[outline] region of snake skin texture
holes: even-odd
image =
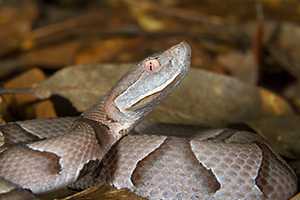
[[[0,156],[0,163],[15,163],[6,161],[12,159],[24,159],[28,165],[25,171],[19,170],[20,166],[4,165],[0,167],[0,176],[12,181],[13,174],[18,171],[18,177],[23,177],[17,184],[27,188],[31,188],[31,182],[37,181],[41,183],[43,192],[49,189],[51,183],[43,183],[41,176],[57,177],[53,180],[58,182],[62,179],[68,179],[67,175],[56,176],[63,171],[61,167],[67,168],[72,165],[76,164],[76,160],[80,163],[87,163],[80,172],[73,172],[69,175],[80,179],[71,186],[74,188],[85,188],[98,182],[105,182],[117,188],[127,188],[136,193],[151,200],[161,199],[226,200],[236,199],[251,200],[255,199],[280,200],[288,199],[296,192],[297,180],[294,173],[281,157],[276,154],[272,150],[259,135],[250,132],[221,129],[203,129],[199,132],[195,127],[190,130],[186,127],[175,127],[180,133],[175,136],[165,135],[152,135],[158,132],[162,134],[171,130],[169,126],[146,127],[150,130],[140,130],[148,134],[139,134],[126,136],[108,152],[101,163],[94,157],[100,152],[90,152],[91,147],[96,144],[95,130],[88,124],[83,122],[78,127],[78,134],[74,134],[71,138],[67,137],[58,143],[55,139],[56,136],[70,130],[71,124],[78,118],[64,118],[60,122],[55,119],[47,120],[33,120],[8,124],[0,127],[1,132],[13,143],[26,142],[37,139],[54,137],[50,143],[42,141],[36,142],[32,145],[22,145],[8,150],[13,152],[6,152]],[[81,132],[87,132],[90,136],[86,143],[91,145],[85,148],[75,141],[81,140]],[[40,174],[30,175],[32,169],[40,168]],[[191,133],[195,132],[197,136],[179,137],[185,135],[185,131]],[[68,157],[66,151],[78,156],[79,151],[84,153],[77,157]],[[68,148],[64,147],[62,152],[57,150],[61,144],[68,145]],[[62,126],[48,126],[56,121]],[[40,191],[42,188],[32,188],[33,191]],[[62,156],[65,163],[59,163]],[[12,137],[17,132],[18,137]]]
[[[15,122],[19,125],[26,131],[32,134],[37,136],[41,139],[57,136],[61,135],[61,134],[66,132],[70,129],[73,122],[79,118],[77,117],[64,117],[62,118],[46,119],[28,120]]]
[[[2,137],[4,141],[3,145],[10,145],[20,143],[32,142],[40,139],[36,136],[27,132],[21,127],[18,124],[14,123],[8,123],[8,124],[0,126],[1,136]]]
[[[288,200],[297,190],[297,179],[294,173],[283,160],[276,158],[279,156],[274,154],[258,135],[249,132],[241,131],[223,131],[212,138],[197,136],[189,138],[183,137],[148,135],[129,135],[125,137],[106,155],[108,155],[102,162],[103,169],[98,176],[98,182],[106,182],[117,188],[127,188],[132,191],[141,196],[153,200],[159,199],[164,200],[170,199],[179,200],[185,199],[202,200]]]
[[[39,119],[22,121],[12,122],[2,125],[0,125],[0,133],[4,136],[4,140],[6,144],[27,143],[37,141],[43,139],[57,136],[62,135],[68,131],[71,128],[72,124],[79,117],[62,117],[64,118],[46,119]]]
[[[262,144],[260,146],[263,151],[263,161],[259,175],[257,180],[257,184],[261,189],[267,198],[268,199],[287,199],[287,197],[291,197],[294,193],[295,188],[297,188],[297,184],[294,180],[294,176],[290,172],[289,168],[279,159],[273,153],[267,146]]]
[[[239,142],[242,143],[255,143],[255,141],[262,151],[263,158],[261,166],[259,171],[259,175],[257,179],[256,178],[256,183],[267,199],[286,199],[286,197],[291,197],[293,194],[293,188],[297,188],[297,182],[294,180],[297,180],[292,169],[290,167],[278,154],[276,154],[264,139],[258,135],[249,132],[245,132],[241,131],[242,132],[237,132],[225,141],[233,143]]]
[[[262,193],[256,185],[255,187],[255,177],[257,177],[261,163],[262,157],[262,153],[258,146],[254,144],[233,144],[219,143],[217,144],[213,141],[200,141],[196,138],[191,141],[191,146],[193,151],[199,162],[203,164],[207,170],[211,170],[213,174],[215,174],[217,180],[220,184],[220,189],[212,196],[216,199],[262,199]]]
[[[136,193],[151,200],[160,199],[189,199],[198,200],[243,199],[247,200],[258,199],[281,200],[288,199],[296,192],[297,180],[294,173],[281,157],[276,154],[272,150],[259,135],[250,132],[221,129],[203,129],[199,131],[195,127],[191,130],[185,128],[175,127],[180,132],[176,137],[171,134],[164,135],[154,135],[157,131],[161,134],[170,130],[168,126],[162,126],[154,127],[148,126],[146,130],[139,130],[150,134],[138,134],[126,136],[108,152],[100,164],[95,158],[92,162],[86,159],[87,174],[84,169],[76,174],[80,179],[71,186],[75,188],[85,188],[97,182],[105,182],[117,188],[127,188]],[[27,180],[37,181],[42,184],[42,180],[38,175],[33,177],[29,175],[31,169],[39,167],[43,173],[47,170],[49,176],[53,177],[61,170],[59,160],[60,156],[67,156],[66,152],[74,151],[75,155],[83,151],[81,136],[75,134],[74,138],[66,138],[65,144],[73,144],[62,152],[55,150],[59,145],[54,138],[52,143],[41,141],[32,145],[23,145],[12,149],[14,157],[9,151],[0,156],[0,163],[11,163],[4,159],[26,160],[27,171],[20,171],[17,166],[4,166],[0,168],[0,175],[5,174],[7,179],[18,170],[22,178],[22,182],[16,183],[26,188],[26,183],[30,185]],[[63,126],[48,126],[54,121],[50,120],[35,120],[25,121],[20,124],[12,123],[0,127],[2,133],[13,133],[17,131],[24,139],[10,137],[12,142],[26,142],[26,136],[29,132],[32,136],[27,138],[29,140],[43,137],[50,138],[54,136],[50,130],[63,133],[71,129],[71,123],[77,118],[67,118],[59,122]],[[80,132],[84,131],[90,133],[91,137],[88,143],[92,144],[92,140],[97,141],[94,130],[89,124],[81,123],[79,127]],[[83,157],[73,159],[65,157],[68,162],[62,166],[76,164],[76,160],[83,159]],[[184,135],[185,131],[191,133],[195,132],[197,136],[178,137]],[[90,152],[83,155],[90,158],[97,153]],[[37,134],[37,131],[47,130],[49,134]],[[50,185],[43,183],[44,190],[48,190]],[[26,150],[27,154],[17,154]],[[17,124],[18,129],[14,128]]]
[[[25,189],[29,189],[35,193],[40,193],[54,189],[53,187],[61,187],[75,181],[79,175],[80,171],[83,167],[85,163],[103,156],[106,152],[100,149],[94,130],[89,124],[82,122],[78,122],[77,125],[71,133],[65,135],[57,138],[55,137],[30,144],[24,145],[18,145],[3,151],[0,155],[0,176],[9,181],[12,182]],[[22,165],[18,165],[18,163],[22,163]],[[72,166],[79,166],[75,168]]]

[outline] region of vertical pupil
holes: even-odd
[[[150,67],[149,65],[151,72],[152,70],[152,62],[150,62]]]

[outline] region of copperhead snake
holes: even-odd
[[[226,200],[249,200],[258,199],[281,200],[290,198],[297,190],[297,179],[295,173],[279,155],[274,152],[262,137],[253,132],[230,129],[212,129],[180,125],[140,123],[149,112],[178,85],[186,74],[190,65],[191,49],[187,43],[182,42],[159,54],[147,58],[139,63],[120,80],[102,100],[78,117],[72,117],[42,120],[33,120],[17,122],[11,122],[0,126],[0,130],[5,142],[0,148],[0,183],[6,183],[6,187],[0,187],[0,199],[8,199],[16,192],[22,192],[29,199],[35,194],[43,193],[63,187],[68,186],[79,189],[83,189],[99,182],[109,184],[117,188],[126,188],[141,196],[153,200],[159,199]]]

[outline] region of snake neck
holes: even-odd
[[[191,52],[190,46],[187,43],[183,42],[176,45],[156,56],[151,56],[141,61],[118,81],[116,85],[108,92],[100,102],[82,114],[82,117],[95,121],[108,126],[114,135],[125,135],[147,115],[174,89],[187,73],[190,64]]]
[[[117,140],[128,133],[133,126],[134,123],[131,123],[127,121],[123,121],[116,118],[111,117],[107,112],[104,107],[104,105],[103,101],[100,101],[100,102],[82,114],[79,120],[89,124],[93,126],[94,127],[102,127],[101,130],[107,132],[105,133],[109,135],[112,137]],[[102,128],[105,127],[105,129]],[[98,129],[100,128],[95,128]]]
[[[105,154],[124,134],[120,133],[116,130],[115,129],[113,130],[111,126],[107,126],[106,124],[95,121],[87,118],[81,117],[74,122],[72,129],[73,127],[73,131],[76,135],[76,133],[87,135],[94,137],[98,144],[103,154],[104,153]]]

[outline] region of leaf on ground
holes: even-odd
[[[2,96],[0,103],[0,117],[3,113],[7,120],[11,114],[15,114],[24,119],[39,118],[56,117],[55,109],[53,103],[49,100],[38,102],[38,98],[34,96],[26,94],[10,94]],[[33,68],[23,73],[4,83],[4,87],[10,89],[18,88],[23,87],[31,87],[36,84],[46,79],[46,76],[43,71],[38,68]]]
[[[43,48],[34,49],[21,55],[18,59],[19,59],[19,63],[24,66],[41,66],[45,68],[50,68],[52,69],[61,68],[67,65],[69,65],[73,63],[77,52],[78,52],[81,46],[81,42],[79,41],[73,41],[69,42],[66,42],[58,44],[50,45]]]
[[[30,87],[46,79],[46,76],[43,71],[38,68],[33,68],[23,73],[4,83],[4,87],[9,89],[14,88],[26,87]],[[3,96],[4,100],[9,104],[14,106],[32,102],[36,100],[36,97],[31,96],[24,94],[18,94],[16,95],[7,95]]]
[[[133,38],[126,38],[116,37],[118,38],[100,39],[102,40],[96,39],[91,40],[89,44],[84,48],[82,48],[78,54],[75,59],[75,63],[78,64],[99,63],[115,61],[116,62],[120,61],[121,59],[125,57],[130,58],[134,57],[136,54],[129,53],[141,47],[143,40],[137,38],[131,39]],[[139,54],[138,51],[137,54]]]
[[[72,67],[65,68],[57,72],[57,73],[34,88],[35,95],[41,98],[47,98],[53,95],[59,95],[67,99],[75,106],[77,110],[82,111],[86,110],[90,106],[96,102],[98,98],[105,94],[115,83],[123,74],[127,72],[131,65],[117,65],[119,66],[109,64],[105,65],[97,65],[90,64],[86,65],[80,65]]]
[[[34,1],[30,0],[23,0],[18,2],[16,6],[16,3],[8,1],[2,3],[0,10],[0,30],[1,28],[0,37],[0,45],[1,47],[0,52],[0,56],[11,52],[23,46],[23,41],[31,31],[31,27],[38,14],[38,10],[37,5]]]
[[[160,122],[194,124],[203,124],[213,126],[223,125],[229,123],[246,121],[250,119],[254,119],[260,116],[279,115],[292,112],[288,105],[279,112],[275,112],[273,107],[269,105],[269,109],[264,109],[263,105],[266,103],[272,103],[274,102],[263,101],[260,90],[256,87],[244,83],[236,79],[202,70],[192,69],[179,88],[177,88],[149,117],[149,119],[160,121]],[[33,88],[35,95],[41,98],[47,98],[54,94],[59,95],[69,100],[78,111],[83,111],[96,102],[100,96],[104,95],[116,82],[132,65],[128,64],[118,65],[105,64],[107,65],[80,65],[66,68],[61,70],[48,79],[40,83],[37,87]]]
[[[289,115],[294,113],[291,107],[286,100],[285,100],[280,96],[266,89],[262,88],[260,90],[261,101],[262,103],[262,116],[278,116]]]

